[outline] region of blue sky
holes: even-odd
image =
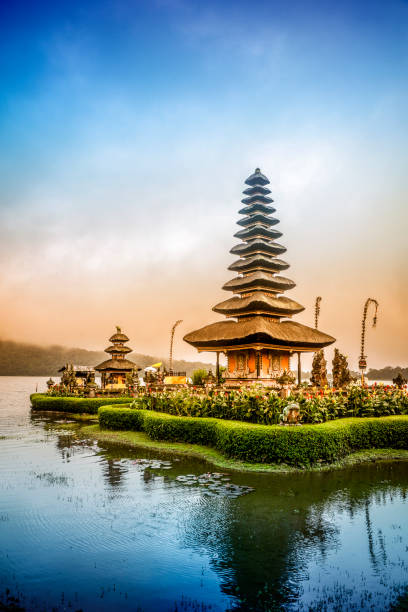
[[[63,153],[62,149],[76,145],[88,133],[102,129],[104,139],[130,139],[142,135],[166,146],[171,140],[196,131],[198,126],[217,131],[225,123],[236,139],[252,137],[255,129],[265,134],[284,134],[298,123],[336,131],[344,125],[349,129],[363,129],[368,119],[385,105],[394,116],[380,117],[376,129],[398,134],[402,126],[406,127],[406,96],[408,3],[404,2],[143,2],[17,2],[3,4],[1,19],[2,67],[1,124],[4,143],[21,156],[22,148],[32,164]],[[131,116],[118,114],[121,107],[131,112]],[[36,155],[39,145],[42,150],[41,159]]]
[[[0,6],[0,154],[1,288],[4,298],[3,337],[97,347],[117,321],[130,330],[137,351],[165,352],[171,319],[184,318],[187,330],[217,319],[210,307],[223,298],[220,287],[227,279],[242,183],[258,164],[271,179],[296,288],[292,294],[309,308],[316,294],[326,296],[325,330],[339,338],[340,348],[357,356],[358,323],[362,302],[372,292],[384,306],[383,331],[378,333],[374,362],[407,362],[402,318],[406,308],[407,155],[408,2],[242,2],[145,1],[21,2],[17,0]],[[113,305],[107,278],[113,280],[124,299]],[[339,293],[350,317],[338,317]],[[140,322],[153,313],[155,322],[140,329]],[[192,358],[191,349],[179,343],[178,352]],[[308,311],[299,318],[310,324],[313,316]],[[166,295],[166,309],[159,305]]]

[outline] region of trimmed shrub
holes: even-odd
[[[152,439],[185,442],[212,446],[227,456],[249,462],[272,463],[283,463],[296,466],[305,466],[321,462],[332,462],[354,451],[372,448],[398,448],[408,449],[408,416],[397,416],[374,418],[348,418],[316,425],[306,425],[299,427],[268,426],[209,418],[195,417],[181,417],[150,411],[106,406],[99,409],[99,418],[101,427],[109,429],[123,429],[145,431]]]
[[[345,443],[345,429],[328,431],[325,425],[308,426],[291,428],[286,427],[236,424],[223,424],[218,427],[217,448],[227,456],[250,462],[269,463],[285,463],[289,465],[310,465],[319,461],[331,462],[351,452]]]
[[[89,398],[67,397],[55,397],[44,394],[32,394],[30,397],[31,404],[33,410],[46,411],[57,411],[73,413],[80,413],[97,414],[99,407],[104,406],[110,403],[119,404],[129,404],[132,398]]]
[[[118,405],[105,405],[99,408],[98,413],[100,427],[107,429],[119,430],[141,431],[143,427],[143,415],[142,411],[129,410],[129,407],[122,407]]]
[[[150,412],[148,411],[141,411],[143,414],[143,429],[153,440],[164,440],[190,442],[194,439],[194,443],[203,445],[212,446],[216,444],[217,437],[216,433],[219,420],[206,418],[182,417],[175,417],[170,415]]]

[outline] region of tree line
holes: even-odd
[[[387,366],[380,369],[376,369],[370,368],[366,377],[371,380],[392,380],[397,377],[400,372],[403,378],[408,378],[408,367],[394,366]]]

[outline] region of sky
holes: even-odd
[[[76,0],[54,2],[14,0],[0,4],[0,339],[103,350],[116,324],[123,327],[135,352],[167,355],[171,325],[178,319],[184,320],[175,334],[175,358],[197,359],[197,352],[181,340],[184,334],[221,318],[210,308],[230,296],[220,287],[234,275],[226,269],[235,258],[230,254],[245,180],[258,166],[269,178],[290,270],[284,273],[298,284],[288,295],[306,307],[295,320],[313,326],[315,296],[322,296],[320,329],[337,338],[336,345],[357,368],[362,311],[366,297],[376,298],[380,303],[377,329],[367,328],[368,366],[408,365],[408,215],[407,211],[408,61],[408,0],[371,1],[205,0]],[[211,354],[203,353],[201,359],[211,361]]]

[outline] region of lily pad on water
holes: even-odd
[[[180,484],[192,486],[196,486],[197,485],[201,487],[204,495],[211,497],[224,497],[232,499],[249,493],[254,490],[253,487],[236,485],[230,482],[230,478],[224,473],[220,473],[216,472],[212,473],[207,472],[198,476],[192,474],[176,476],[176,479]]]
[[[148,460],[150,459],[137,459],[133,461],[134,464],[139,465],[143,468],[158,469],[171,469],[172,465],[170,461],[164,461],[156,459]]]
[[[211,497],[223,497],[233,499],[254,491],[253,488],[245,485],[241,486],[230,482],[230,478],[226,473],[216,472],[207,472],[199,475],[193,474],[178,475],[175,479],[181,485],[193,487],[200,487],[204,495]],[[172,469],[172,462],[167,460],[153,459],[147,459],[139,458],[132,462],[144,469],[148,468],[153,470],[160,469]]]

